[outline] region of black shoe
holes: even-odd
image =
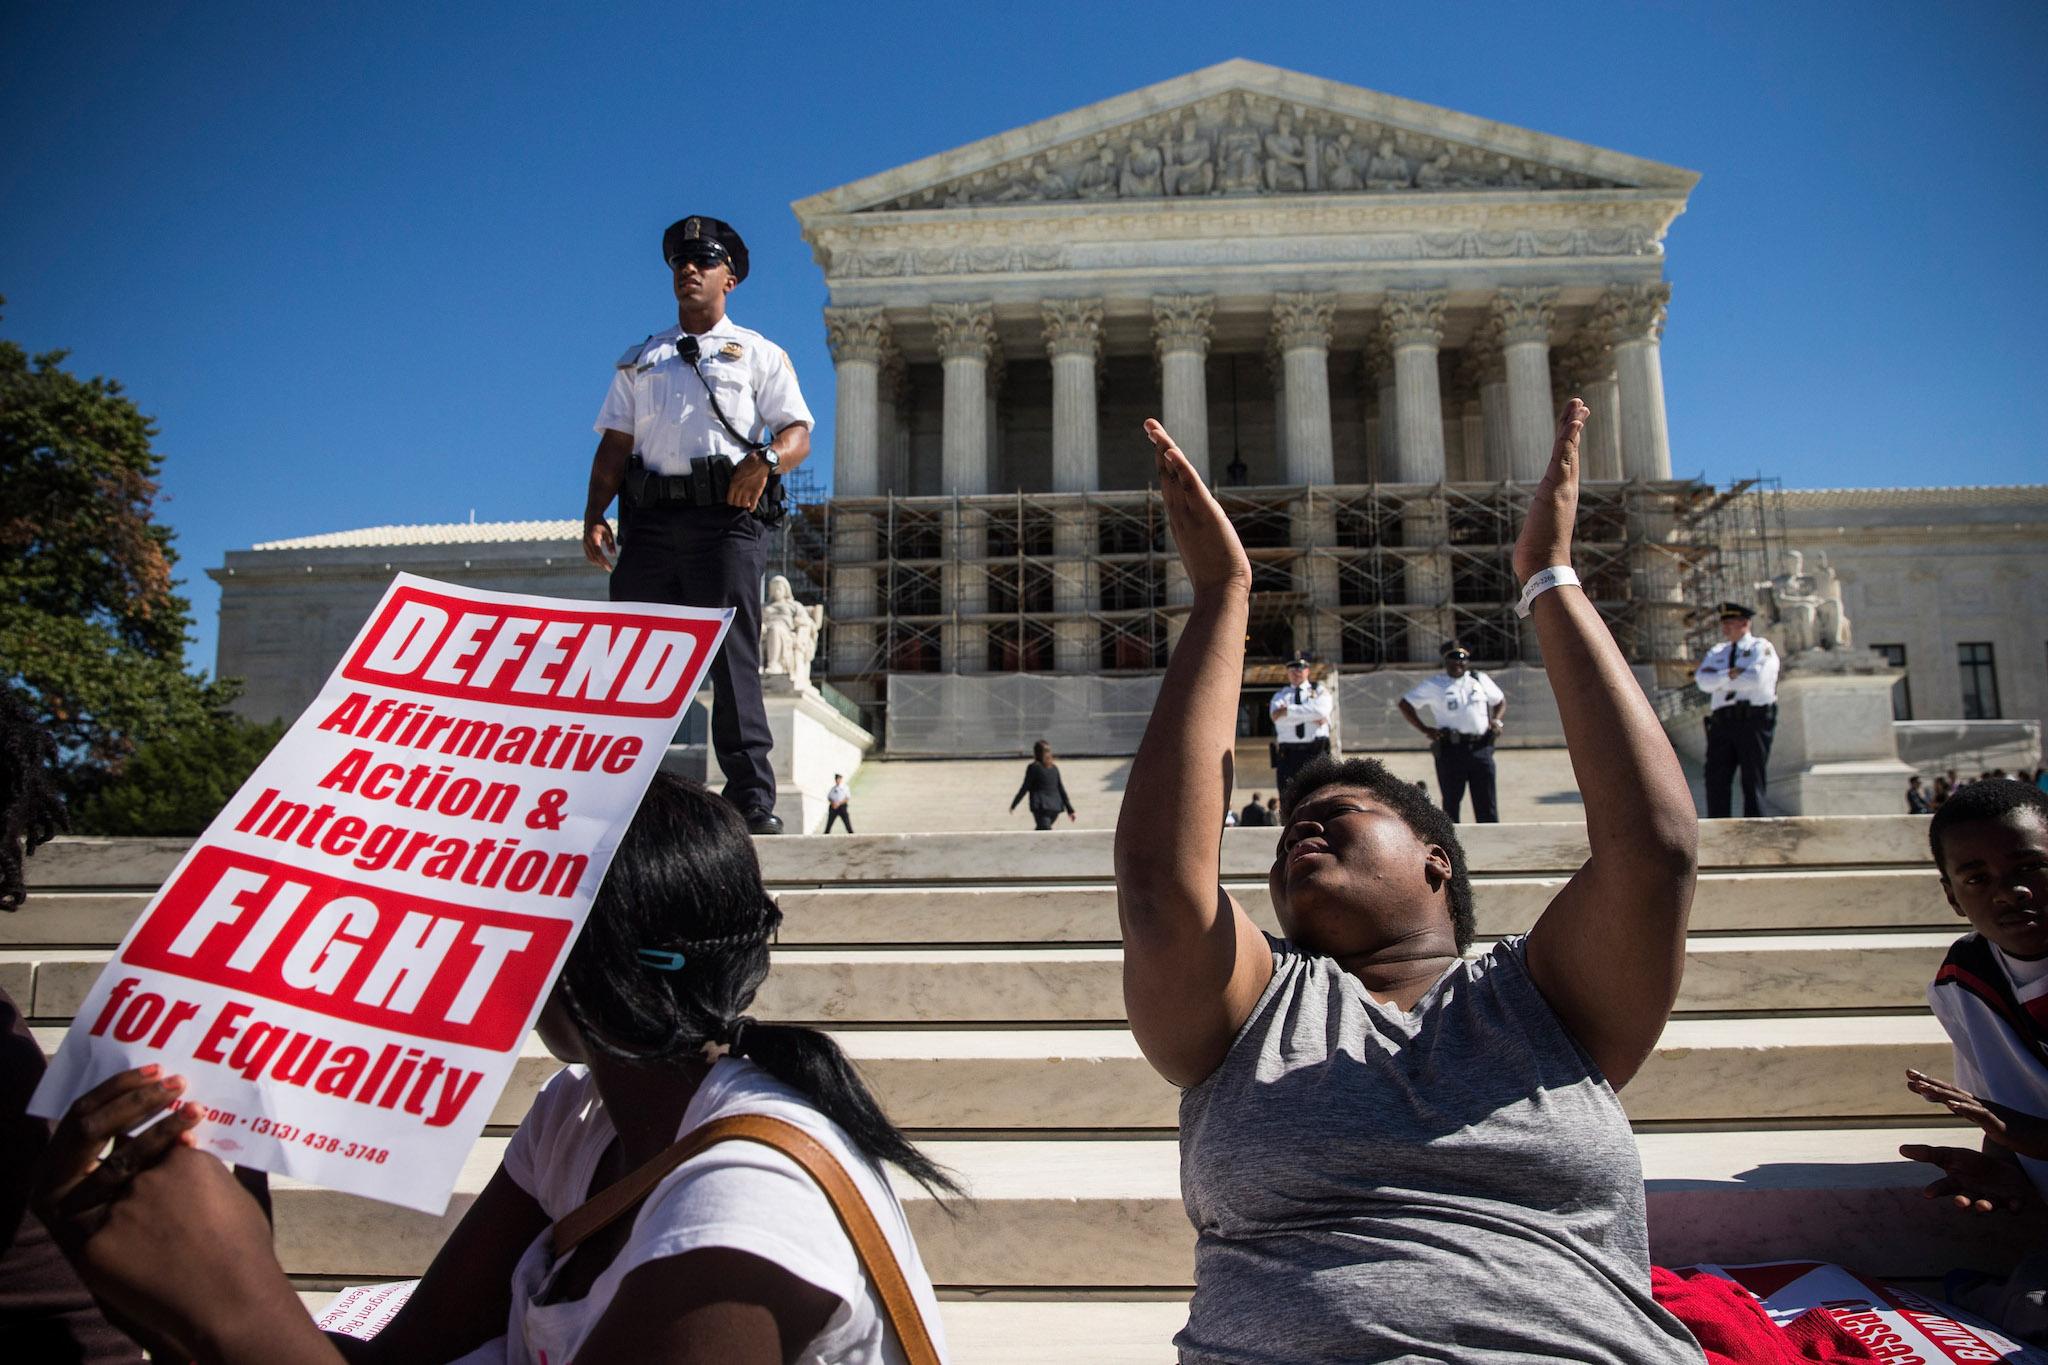
[[[750,834],[759,836],[778,835],[784,833],[784,823],[778,816],[769,811],[758,811],[746,815],[747,828]]]

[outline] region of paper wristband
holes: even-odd
[[[1515,607],[1518,618],[1526,618],[1530,615],[1533,601],[1544,592],[1558,586],[1580,586],[1581,580],[1570,566],[1554,566],[1540,571],[1528,580]]]

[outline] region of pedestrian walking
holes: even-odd
[[[1077,815],[1065,789],[1050,744],[1042,739],[1033,744],[1033,761],[1027,765],[1022,782],[1011,804],[1011,811],[1028,796],[1036,831],[1050,830],[1063,811],[1072,822]]]

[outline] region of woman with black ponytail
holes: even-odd
[[[152,1144],[155,1163],[111,1198],[121,1213],[74,1241],[74,1255],[93,1290],[207,1362],[459,1362],[463,1365],[880,1363],[906,1360],[875,1285],[820,1186],[784,1152],[749,1141],[723,1141],[672,1168],[642,1200],[558,1256],[556,1223],[707,1124],[743,1115],[782,1119],[837,1158],[892,1253],[937,1359],[945,1355],[936,1299],[882,1164],[894,1164],[933,1192],[958,1193],[953,1181],[893,1127],[833,1040],[815,1029],[759,1022],[746,1013],[766,975],[781,912],[765,892],[751,840],[738,813],[700,786],[658,775],[626,834],[538,1025],[543,1042],[569,1065],[546,1084],[509,1145],[503,1163],[454,1231],[398,1317],[372,1340],[325,1337],[311,1327],[270,1251],[260,1213],[218,1162],[169,1137]],[[82,1099],[58,1136],[97,1151],[104,1137],[76,1119],[121,1105],[123,1081],[141,1097],[153,1088],[131,1071]],[[177,1130],[196,1121],[180,1108],[156,1127]]]

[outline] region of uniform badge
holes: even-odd
[[[723,358],[736,361],[743,357],[743,346],[736,341],[729,341],[722,346],[719,353]]]

